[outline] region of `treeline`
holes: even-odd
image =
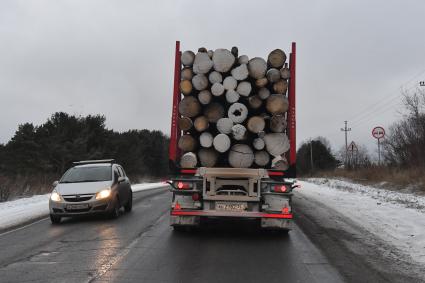
[[[425,168],[425,91],[418,90],[412,94],[404,93],[404,104],[407,112],[401,120],[395,123],[390,127],[388,136],[384,140],[384,155],[386,163],[390,166],[394,166],[406,168]]]
[[[73,161],[84,160],[113,158],[123,165],[128,175],[136,177],[142,176],[155,177],[166,176],[168,171],[168,137],[159,131],[141,130],[132,130],[120,133],[107,129],[105,125],[105,117],[100,115],[91,115],[84,117],[71,115],[61,112],[56,112],[44,124],[36,126],[31,123],[21,124],[15,134],[9,142],[0,146],[0,177],[26,176],[37,175],[53,175],[60,176],[65,170],[71,166]]]
[[[297,152],[297,173],[299,176],[310,175],[322,171],[332,170],[336,168],[341,162],[336,158],[332,152],[331,148],[328,141],[323,137],[318,137],[313,140],[303,142]]]

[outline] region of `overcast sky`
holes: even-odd
[[[63,111],[73,114],[105,114],[108,128],[120,131],[131,129],[159,129],[169,134],[175,41],[180,39],[183,50],[204,46],[209,49],[239,47],[240,54],[265,57],[272,49],[281,48],[288,52],[292,41],[297,41],[297,100],[298,142],[319,135],[327,137],[335,149],[343,145],[344,137],[340,129],[346,119],[352,129],[348,138],[372,149],[375,142],[370,133],[373,126],[380,125],[386,127],[401,116],[397,112],[400,107],[400,87],[414,89],[418,82],[425,79],[425,1],[251,1],[247,0],[199,1],[171,1],[49,0],[0,0],[0,143],[5,143],[13,136],[18,124],[26,122],[41,124],[54,112]]]

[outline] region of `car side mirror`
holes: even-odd
[[[58,182],[57,180],[53,182],[52,185],[54,187],[55,187],[59,184],[59,180]]]
[[[121,183],[125,181],[125,177],[120,176],[118,179],[118,183]]]

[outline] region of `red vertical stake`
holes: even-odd
[[[292,44],[292,51],[290,55],[290,78],[288,100],[289,100],[288,125],[288,132],[290,143],[289,165],[295,165],[296,161],[296,44],[294,41]]]
[[[178,145],[177,147],[178,140],[181,134],[180,130],[178,127],[178,117],[179,119],[178,107],[181,97],[179,88],[181,65],[181,61],[180,42],[176,40],[175,59],[174,79],[173,98],[172,112],[171,123],[170,142],[169,147],[169,159],[175,163],[179,154]]]

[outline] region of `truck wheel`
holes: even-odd
[[[54,224],[59,224],[61,221],[61,217],[59,216],[54,215],[50,214],[51,223]]]
[[[128,201],[124,206],[125,212],[131,212],[132,208],[133,196],[131,192],[128,200]]]

